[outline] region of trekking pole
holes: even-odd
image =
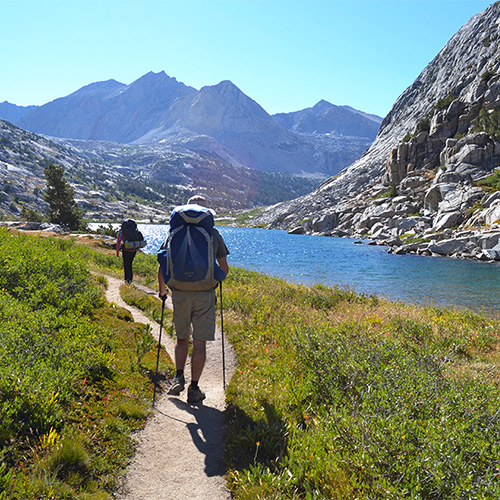
[[[162,297],[161,296],[162,302],[161,318],[159,334],[158,345],[157,357],[156,364],[156,369],[154,379],[154,387],[152,407],[154,408],[155,404],[156,391],[157,381],[157,376],[158,372],[159,362],[161,343],[161,339],[163,324],[164,312],[166,299],[166,295]]]
[[[222,348],[222,352],[223,374],[223,385],[224,391],[226,387],[225,372],[225,359],[224,338],[224,331],[223,314],[223,310],[222,289],[222,282],[220,282],[220,300],[221,322],[221,330]]]

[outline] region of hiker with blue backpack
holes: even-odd
[[[172,291],[173,319],[176,332],[175,358],[176,372],[167,393],[178,396],[185,389],[185,380],[184,369],[189,349],[189,340],[192,336],[193,349],[191,359],[191,380],[188,389],[187,401],[191,404],[205,400],[205,393],[199,388],[199,381],[206,361],[206,342],[215,340],[216,310],[216,298],[215,289],[226,276],[229,271],[227,256],[229,252],[221,235],[214,227],[213,210],[209,209],[207,199],[198,195],[190,198],[187,204],[176,207],[171,214],[169,231],[166,239],[160,248],[157,257],[159,264],[158,273],[159,295],[165,303],[168,291],[167,287]]]

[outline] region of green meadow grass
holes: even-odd
[[[134,450],[131,434],[143,426],[149,413],[156,357],[155,342],[145,325],[134,323],[129,313],[113,304],[107,304],[103,298],[105,279],[93,277],[88,268],[91,254],[94,268],[101,259],[100,252],[79,246],[71,239],[33,237],[0,229],[0,399],[0,499],[110,499]],[[161,370],[172,370],[172,363],[164,353],[161,357]]]
[[[129,305],[136,307],[144,312],[146,316],[157,323],[160,323],[162,315],[162,307],[161,302],[158,298],[151,295],[140,290],[133,285],[122,284],[120,288],[120,294],[123,300]],[[173,314],[171,310],[165,307],[163,313],[164,326],[169,326],[172,322]]]

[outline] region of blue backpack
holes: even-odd
[[[157,257],[165,283],[169,288],[192,291],[201,290],[209,290],[215,288],[226,276],[224,272],[217,264],[215,258],[213,232],[214,221],[212,213],[206,208],[195,204],[177,206],[171,213],[169,233],[166,240],[159,250]]]

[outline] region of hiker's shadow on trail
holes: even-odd
[[[224,413],[217,409],[202,404],[192,405],[176,398],[169,399],[180,409],[187,412],[195,417],[197,423],[187,423],[186,425],[192,437],[194,444],[205,456],[205,472],[207,476],[223,476],[226,471],[222,455],[223,443]]]

